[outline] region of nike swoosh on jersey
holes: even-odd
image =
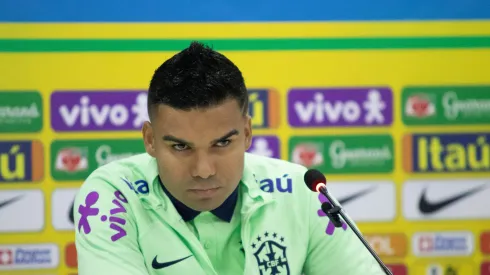
[[[375,187],[371,187],[366,189],[350,195],[342,198],[338,199],[339,204],[341,205],[345,204],[349,202],[365,195],[375,190],[377,188]]]
[[[74,212],[73,214],[74,206],[74,200],[73,203],[72,203],[68,214],[69,220],[70,220],[73,225],[74,223]]]
[[[14,197],[4,201],[0,202],[0,208],[1,208],[13,203],[18,200],[23,196],[21,194],[20,196]]]
[[[462,199],[472,195],[484,189],[489,185],[486,184],[481,186],[474,188],[462,193],[445,199],[437,202],[428,201],[426,197],[427,188],[424,189],[421,196],[419,200],[419,209],[422,213],[426,214],[430,214],[439,211],[444,208]]]
[[[189,256],[176,260],[168,262],[160,263],[157,261],[157,257],[156,255],[152,262],[152,267],[155,269],[160,269],[168,267],[184,260],[192,256],[193,255],[189,255]]]

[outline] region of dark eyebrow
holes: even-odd
[[[163,138],[164,141],[169,141],[181,144],[183,144],[191,146],[194,144],[192,143],[179,138],[175,137],[171,135],[167,135],[163,136]]]
[[[171,135],[167,135],[163,136],[163,138],[164,141],[168,141],[191,146],[193,145],[193,143],[173,136]],[[212,141],[211,143],[214,143],[225,140],[229,138],[234,135],[238,135],[239,133],[239,131],[235,129],[232,130],[223,136]]]
[[[225,140],[231,137],[231,136],[238,135],[239,133],[239,131],[235,129],[232,130],[223,136],[219,138],[212,141],[212,143],[214,143]]]

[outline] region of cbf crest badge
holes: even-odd
[[[273,233],[265,232],[264,234],[257,237],[252,244],[252,249],[255,251],[254,254],[256,260],[260,271],[260,275],[289,275],[290,271],[288,263],[286,250],[287,248],[284,242],[285,241],[284,237],[279,236],[277,233]]]

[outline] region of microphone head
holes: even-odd
[[[310,169],[305,173],[304,178],[305,183],[310,190],[315,192],[319,192],[321,186],[326,186],[327,181],[324,175],[319,171],[314,169]]]

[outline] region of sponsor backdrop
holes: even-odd
[[[298,8],[286,1],[279,6],[273,1],[222,4],[218,1],[176,4],[131,5],[112,1],[62,4],[53,0],[20,8],[14,1],[6,0],[0,6],[0,59],[0,274],[77,274],[76,250],[73,244],[73,199],[82,181],[95,169],[109,162],[143,152],[140,129],[146,118],[146,90],[152,73],[163,61],[195,39],[205,40],[231,58],[242,70],[248,85],[255,137],[250,152],[289,160],[320,170],[327,175],[330,189],[366,235],[372,245],[397,275],[409,274],[452,275],[490,274],[490,19],[490,8],[486,1],[457,2],[453,1],[401,1],[395,5],[389,1],[331,3],[307,1]],[[279,186],[265,181],[261,187],[268,192],[292,192],[305,186],[301,181]],[[87,23],[71,25],[70,21]],[[242,21],[238,25],[227,21]]]

